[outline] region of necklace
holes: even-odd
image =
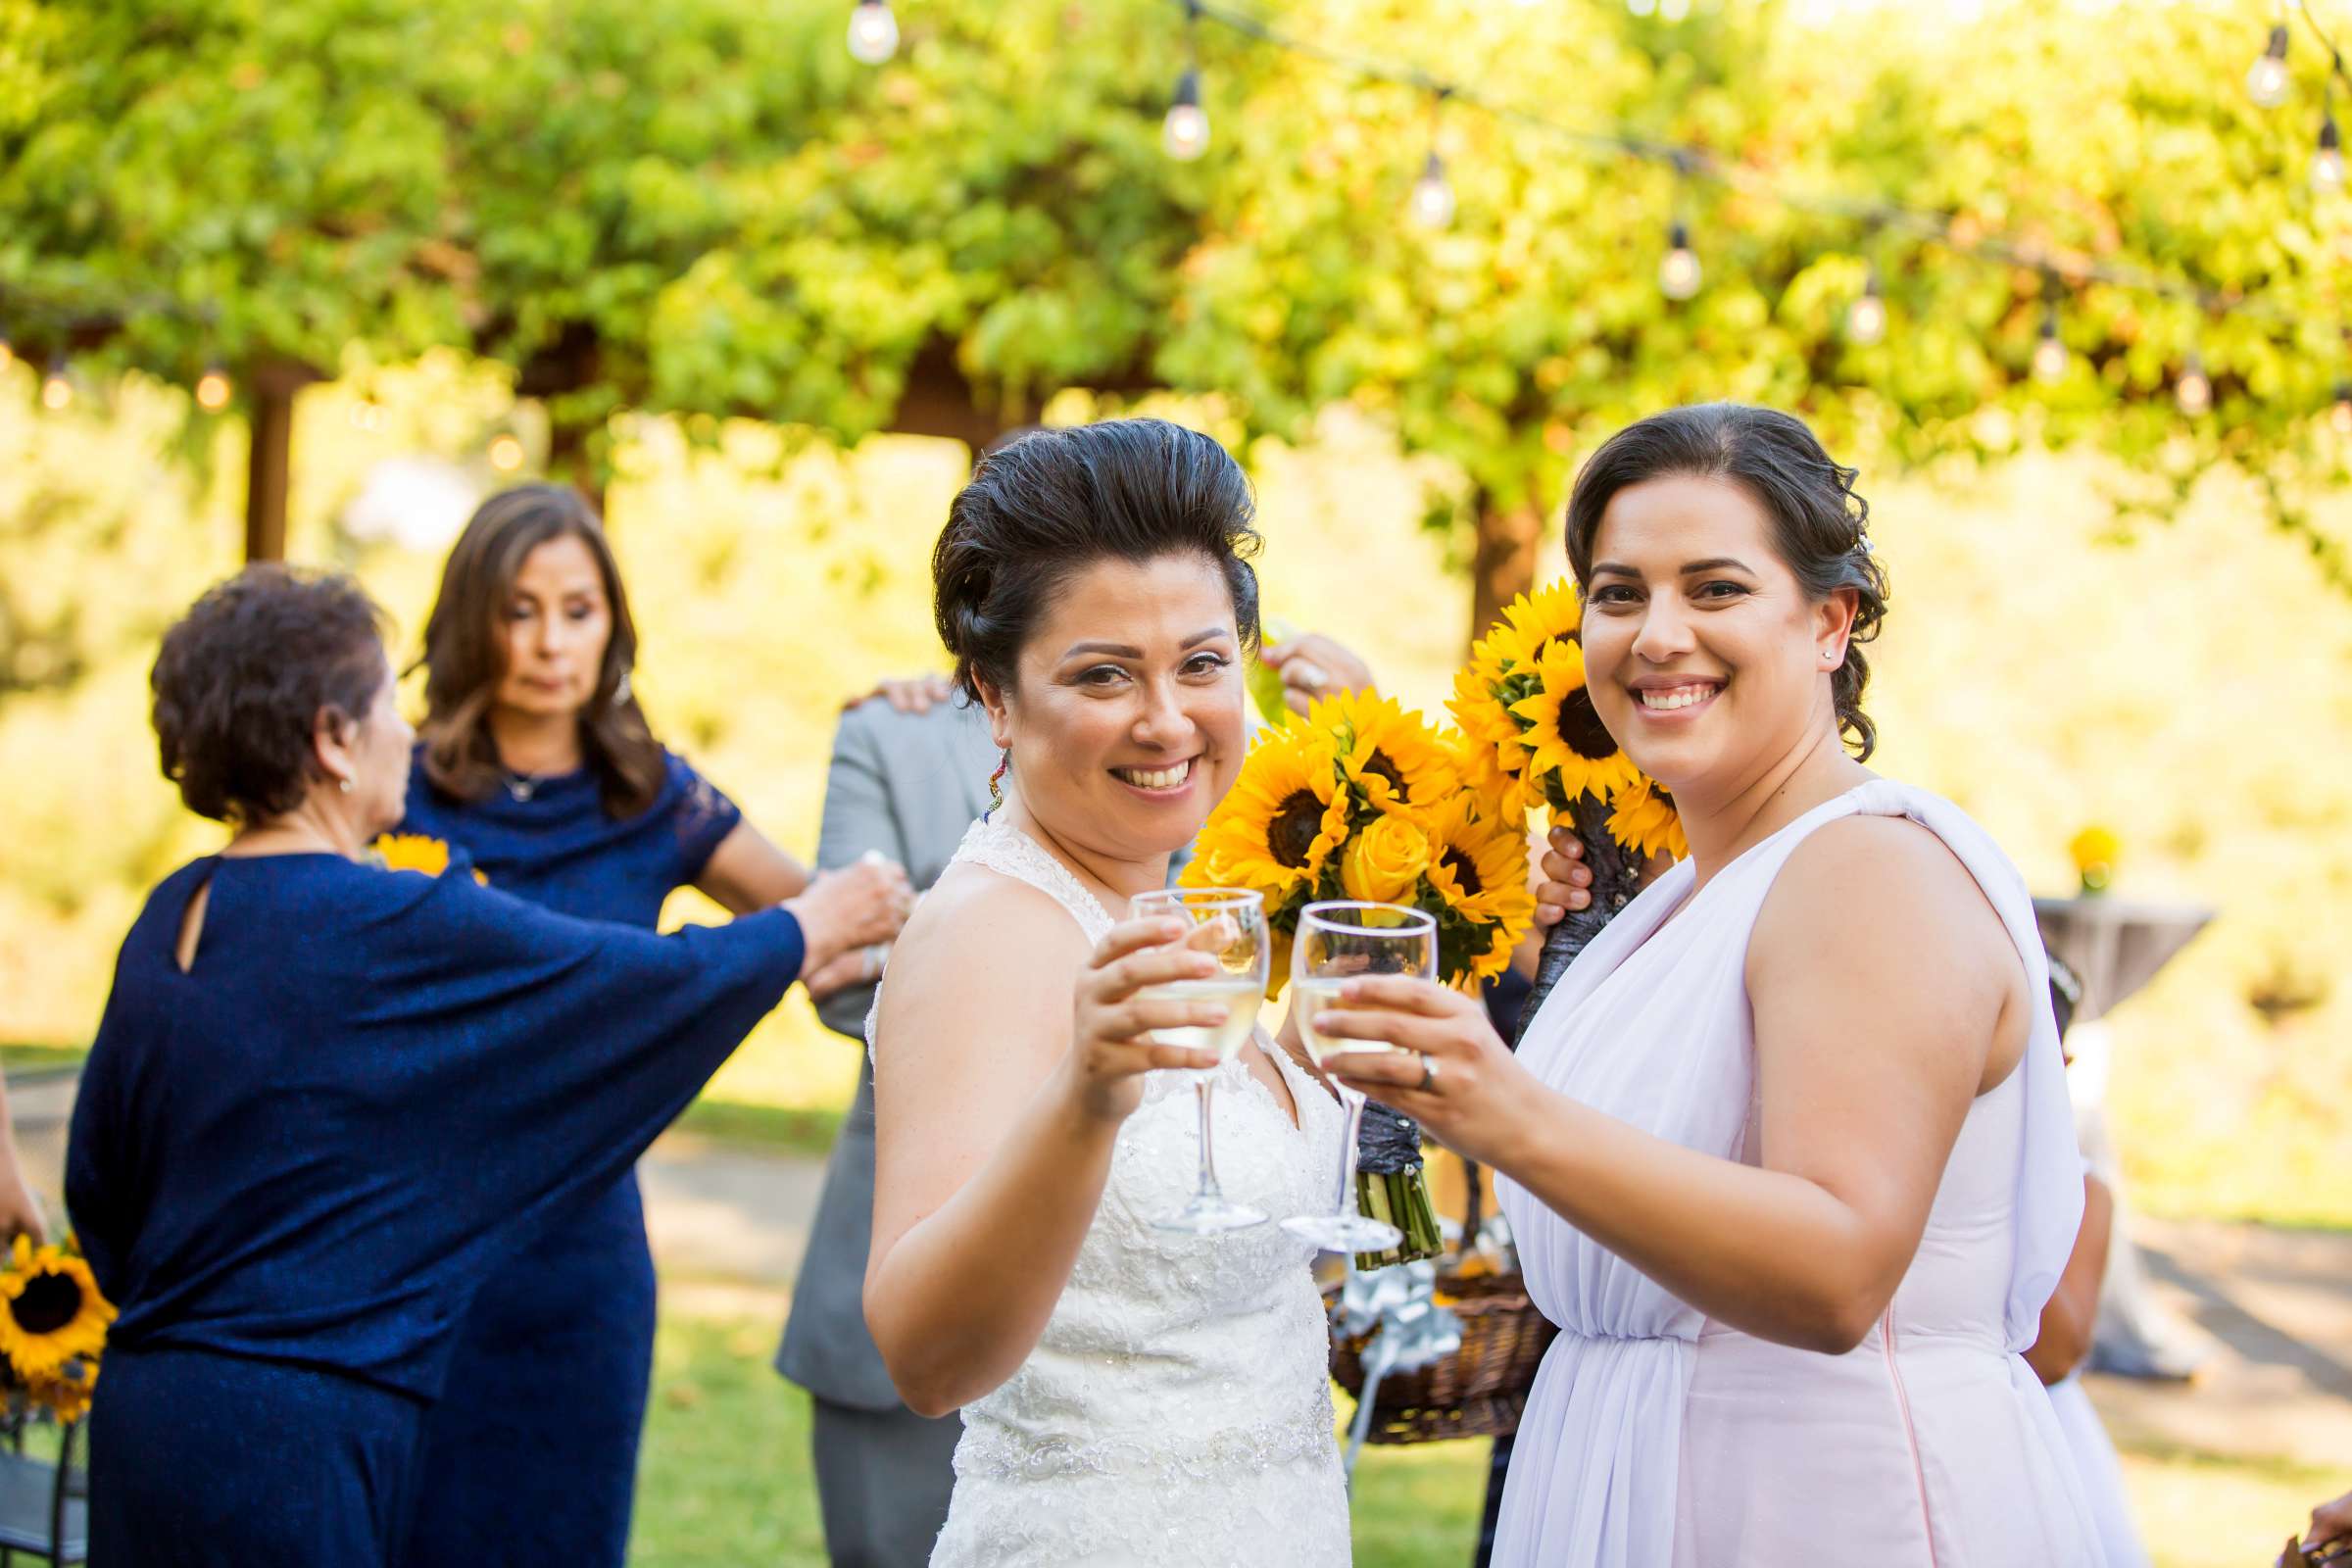
[[[532,799],[541,781],[529,774],[519,773],[502,766],[500,770],[503,782],[512,799],[517,803],[527,803]]]

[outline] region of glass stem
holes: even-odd
[[[1196,1082],[1200,1123],[1200,1168],[1198,1197],[1217,1200],[1222,1197],[1213,1162],[1211,1107],[1214,1084],[1212,1077],[1203,1072]]]
[[[1359,1092],[1343,1088],[1339,1091],[1347,1113],[1340,1162],[1339,1192],[1334,1210],[1335,1216],[1346,1217],[1355,1213],[1354,1189],[1360,1124],[1366,1105],[1366,1097]]]

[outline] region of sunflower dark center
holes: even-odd
[[[1375,774],[1387,780],[1398,797],[1403,797],[1406,793],[1405,782],[1401,770],[1384,751],[1376,748],[1364,765],[1364,772]]]
[[[1571,749],[1587,761],[1596,761],[1614,755],[1620,748],[1599,719],[1587,688],[1581,688],[1563,700],[1559,711],[1558,726],[1561,737]]]
[[[1269,822],[1267,830],[1268,848],[1277,861],[1287,867],[1301,868],[1307,865],[1312,846],[1321,832],[1324,805],[1311,790],[1299,789],[1285,798]]]
[[[69,1277],[44,1273],[29,1279],[12,1306],[12,1313],[22,1331],[32,1336],[52,1334],[74,1321],[82,1306],[82,1292],[77,1283]]]
[[[1465,897],[1475,898],[1483,892],[1483,883],[1471,858],[1456,848],[1446,848],[1440,857],[1441,863],[1450,870]]]

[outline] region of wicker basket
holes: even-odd
[[[1437,1288],[1461,1323],[1462,1343],[1458,1353],[1411,1371],[1390,1371],[1379,1384],[1367,1443],[1394,1445],[1514,1433],[1544,1353],[1557,1329],[1532,1305],[1518,1273],[1463,1276],[1453,1272],[1459,1260],[1449,1257],[1438,1262]],[[1364,1380],[1362,1356],[1367,1337],[1343,1337],[1334,1329],[1332,1375],[1350,1395],[1360,1398]]]

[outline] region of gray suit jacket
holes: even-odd
[[[957,701],[917,715],[899,713],[877,697],[846,712],[838,728],[829,769],[817,857],[819,869],[847,865],[870,849],[905,866],[915,887],[926,890],[942,874],[970,824],[989,807],[988,778],[999,759],[982,712]],[[861,1068],[858,1093],[833,1149],[776,1366],[786,1378],[832,1403],[878,1412],[901,1404],[864,1322],[862,1284],[870,1244],[875,1160],[873,1090],[862,1031],[875,988],[861,985],[837,993],[817,1005],[827,1026],[859,1042]]]

